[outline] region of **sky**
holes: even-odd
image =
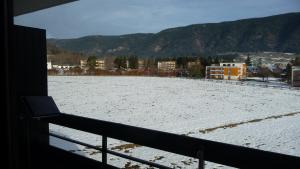
[[[260,17],[268,16],[293,12],[300,12],[300,0],[81,0],[75,2],[15,17],[14,22],[19,25],[41,28],[47,30],[47,38],[76,38],[89,35],[118,35],[136,33],[156,33],[164,29],[169,28],[194,24],[205,23],[215,23],[225,21],[231,21],[240,19]]]

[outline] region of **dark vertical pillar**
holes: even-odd
[[[13,168],[14,165],[13,160],[13,146],[11,143],[12,138],[11,137],[11,131],[12,129],[10,125],[9,107],[9,81],[8,60],[10,53],[11,45],[10,41],[10,37],[11,33],[10,33],[13,23],[13,8],[11,0],[2,0],[0,3],[0,18],[1,22],[0,27],[0,39],[1,37],[0,53],[1,59],[3,63],[1,67],[1,78],[3,88],[1,88],[1,99],[2,101],[0,115],[1,132],[3,137],[4,145],[2,146],[3,156],[4,154],[3,161],[0,166],[8,166],[8,168]]]
[[[35,168],[35,164],[37,164],[44,155],[39,152],[40,147],[39,143],[48,144],[48,137],[40,135],[41,132],[47,134],[48,130],[48,124],[40,124],[37,122],[31,123],[27,121],[23,117],[24,110],[22,106],[21,96],[32,95],[47,95],[47,82],[46,59],[46,42],[45,31],[41,30],[16,26],[13,26],[12,14],[10,11],[12,6],[11,1],[1,1],[1,9],[5,10],[1,12],[1,17],[5,23],[1,27],[1,39],[4,45],[1,51],[5,66],[1,67],[4,81],[3,96],[4,104],[1,108],[1,118],[4,122],[3,123],[4,134],[6,145],[3,146],[5,154],[4,165],[8,165],[8,168],[19,169]]]
[[[106,136],[102,136],[102,162],[103,164],[107,164],[107,137]]]
[[[47,96],[47,73],[46,40],[45,30],[38,29],[19,26],[14,26],[13,31],[13,53],[9,59],[10,89],[10,104],[11,108],[10,113],[12,117],[12,125],[14,129],[12,132],[14,137],[13,142],[14,142],[14,146],[17,152],[16,160],[17,168],[39,168],[39,164],[47,154],[43,154],[40,150],[48,144],[48,124],[43,124],[37,121],[30,121],[30,119],[26,117],[25,111],[21,99],[22,96]]]

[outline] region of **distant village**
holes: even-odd
[[[141,58],[134,56],[103,57],[99,58],[94,56],[91,56],[85,59],[80,59],[78,64],[56,64],[52,62],[51,55],[48,55],[47,67],[49,75],[117,75],[140,76],[172,76],[198,78],[214,79],[231,80],[245,80],[249,77],[261,77],[263,81],[268,80],[269,77],[281,78],[285,82],[296,84],[300,83],[300,57],[293,54],[284,54],[268,52],[265,52],[259,55],[249,54],[242,54],[227,62],[222,56],[208,57],[188,57],[166,58]]]

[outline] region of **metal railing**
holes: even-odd
[[[209,81],[218,83],[222,83],[238,85],[243,86],[251,86],[255,87],[272,88],[285,89],[294,90],[300,90],[300,88],[298,87],[293,87],[288,85],[278,84],[269,84],[265,82],[266,83],[253,83],[246,81],[229,80],[212,79],[208,78],[207,79],[203,79],[203,81]]]
[[[82,131],[102,136],[102,147],[95,146],[68,138],[52,133],[49,135],[70,142],[89,147],[102,152],[102,163],[107,164],[107,154],[110,154],[158,168],[171,168],[153,162],[141,159],[123,154],[107,149],[107,138],[111,138],[133,143],[143,146],[157,149],[181,155],[199,159],[199,163],[198,168],[204,168],[204,160],[224,165],[240,168],[288,168],[290,165],[296,168],[300,166],[300,157],[293,156],[271,152],[255,149],[234,145],[212,141],[175,134],[131,126],[118,123],[104,121],[61,113],[59,116],[50,118],[40,119],[45,122],[54,124]]]

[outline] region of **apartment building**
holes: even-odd
[[[141,70],[145,69],[145,61],[143,60],[138,60],[138,69]]]
[[[208,66],[206,68],[206,78],[211,79],[216,79],[233,80],[240,80],[246,78],[247,69],[247,65],[244,63],[220,63],[220,65]]]
[[[97,59],[96,62],[95,69],[106,70],[105,59]],[[86,69],[87,67],[87,60],[80,60],[80,65],[81,69]]]
[[[176,68],[176,61],[159,61],[157,65],[158,71],[168,72],[170,71],[174,71]]]
[[[103,59],[98,59],[96,60],[96,64],[95,68],[98,69],[102,70],[106,70],[105,60]]]

